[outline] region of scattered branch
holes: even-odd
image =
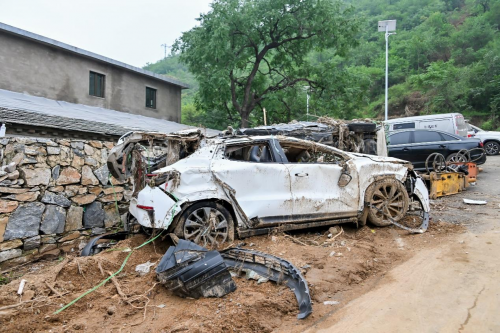
[[[46,281],[44,281],[48,288],[55,294],[60,297],[62,297],[62,294],[58,291],[45,280]]]

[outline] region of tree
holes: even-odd
[[[199,84],[198,98],[205,110],[225,111],[229,120],[234,120],[235,111],[241,119],[241,127],[247,127],[249,118],[252,111],[274,95],[279,94],[297,85],[306,85],[316,90],[325,89],[304,64],[306,57],[311,50],[333,49],[336,55],[342,55],[356,42],[354,37],[358,31],[358,22],[352,15],[352,7],[337,0],[215,0],[207,14],[202,14],[198,20],[200,25],[183,34],[174,45],[174,51],[179,52],[181,59],[195,76]]]

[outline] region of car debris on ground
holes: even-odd
[[[180,239],[177,245],[170,247],[162,258],[156,270],[158,280],[170,290],[179,296],[196,298],[205,297],[221,297],[235,290],[236,286],[219,251],[210,251],[194,243]]]
[[[236,286],[228,270],[229,268],[237,275],[243,272],[250,278],[263,282],[270,280],[280,284],[286,284],[295,294],[299,307],[298,319],[305,319],[312,311],[312,304],[308,286],[306,281],[302,276],[299,270],[289,262],[285,260],[272,255],[249,249],[237,248],[230,248],[220,252],[216,251],[210,251],[190,241],[179,239],[177,245],[169,248],[161,260],[156,270],[158,279],[168,289],[180,296],[196,298],[203,297],[222,297],[236,290]]]
[[[465,199],[464,197],[463,201],[465,204],[478,205],[486,205],[487,203],[487,201],[481,200],[477,200]]]

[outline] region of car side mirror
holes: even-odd
[[[352,176],[345,172],[342,172],[338,182],[338,184],[340,187],[344,187],[348,185],[352,179]]]

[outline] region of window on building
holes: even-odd
[[[89,95],[95,96],[104,98],[105,76],[105,75],[90,71],[89,80]]]
[[[156,96],[157,90],[152,88],[146,87],[146,107],[156,109]]]

